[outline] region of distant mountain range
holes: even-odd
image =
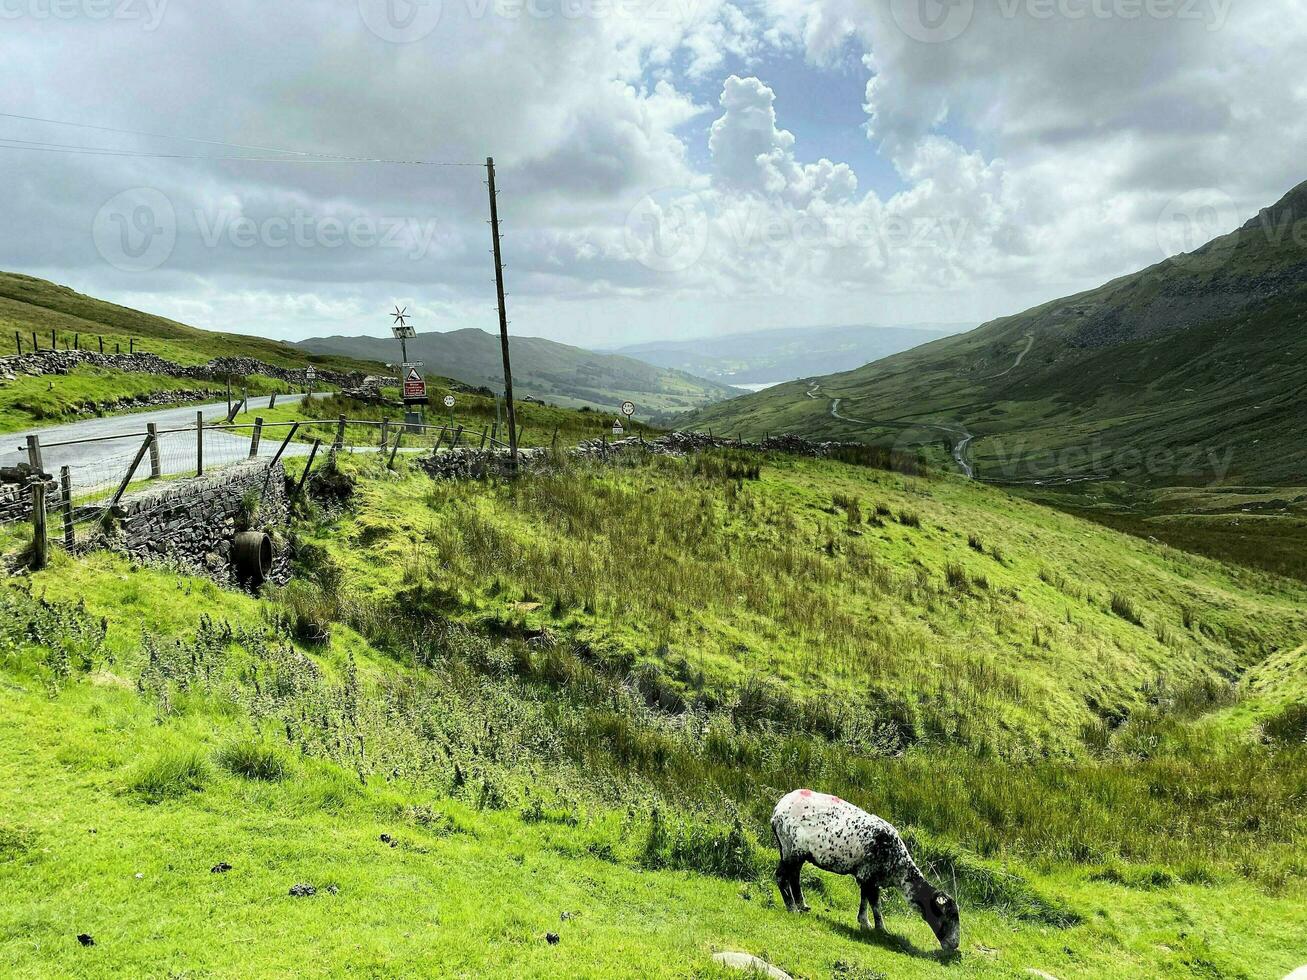
[[[892,326],[863,325],[769,329],[687,340],[653,342],[617,348],[617,353],[721,383],[750,387],[773,384],[809,376],[846,370],[971,328],[975,323]]]
[[[1110,477],[1157,485],[1307,483],[1307,186],[1306,182],[1238,229],[1203,246],[1107,284],[847,372],[787,384],[702,410],[684,422],[699,428],[749,435],[784,431],[912,446],[945,444],[968,460],[982,479],[1054,483]]]
[[[598,353],[540,338],[513,336],[512,341],[514,391],[518,397],[530,396],[566,407],[589,406],[614,412],[628,398],[637,405],[637,418],[657,418],[689,410],[741,394],[727,385],[617,354]],[[499,337],[478,329],[470,328],[446,332],[423,333],[407,343],[410,360],[423,360],[425,371],[497,391],[503,388],[502,356]],[[399,344],[391,338],[333,336],[304,340],[297,345],[308,351],[386,362],[399,360]]]

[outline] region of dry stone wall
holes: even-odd
[[[290,513],[284,468],[280,462],[272,465],[257,459],[230,466],[213,475],[163,483],[126,496],[115,511],[113,525],[102,541],[93,541],[90,545],[104,544],[138,559],[168,559],[228,583],[237,583],[232,563],[233,540],[237,532],[248,529],[265,530],[276,540]],[[282,584],[290,578],[290,564],[284,548],[275,548],[271,580]]]
[[[207,381],[224,381],[229,377],[241,377],[259,374],[293,384],[303,384],[305,371],[272,365],[250,357],[219,357],[201,365],[181,365],[151,353],[107,354],[83,350],[44,350],[0,357],[0,380],[13,381],[20,374],[39,376],[50,374],[65,374],[82,365],[139,373],[145,373]],[[316,378],[323,383],[341,386],[359,385],[364,375],[315,367]]]

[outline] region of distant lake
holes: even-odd
[[[727,381],[726,383],[734,387],[754,392],[761,391],[785,382],[755,383],[735,383]]]

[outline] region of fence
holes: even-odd
[[[268,459],[270,468],[286,457],[308,456],[294,495],[299,495],[320,451],[375,451],[385,456],[390,467],[407,439],[410,450],[452,448],[462,445],[509,448],[498,436],[497,426],[476,432],[460,426],[346,418],[269,422],[257,417],[251,422],[232,421],[244,406],[244,398],[230,409],[223,423],[207,422],[199,411],[193,425],[162,428],[151,422],[141,431],[43,443],[38,435],[26,436],[25,443],[12,452],[20,455],[18,465],[0,467],[0,525],[30,521],[33,529],[33,563],[39,566],[45,562],[50,537],[72,549],[85,525],[102,522],[132,489],[154,481],[202,476],[251,459]]]
[[[68,333],[51,330],[49,334],[49,347],[42,347],[44,337],[40,331],[31,331],[26,337],[22,331],[14,331],[15,354],[36,353],[43,350],[58,351],[62,346],[62,350],[97,350],[101,354],[112,353],[119,354],[123,353],[123,342],[127,344],[127,353],[132,354],[141,352],[137,338],[111,334],[108,346],[103,334],[87,335],[87,345],[83,346],[81,333],[77,332]]]

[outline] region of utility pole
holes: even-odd
[[[498,311],[504,372],[504,382],[510,445],[511,470],[515,472],[518,466],[518,445],[513,394],[502,263],[499,226],[493,157],[487,157],[486,163],[488,178],[489,199],[498,304]]]

